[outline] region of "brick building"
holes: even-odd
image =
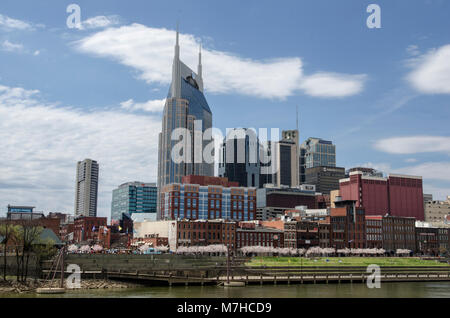
[[[356,201],[356,207],[364,207],[366,215],[382,215],[389,214],[395,216],[414,217],[418,220],[424,220],[424,210],[422,181],[421,177],[401,175],[391,175],[387,178],[375,176],[367,175],[360,171],[354,171],[349,173],[349,178],[340,180],[340,189],[339,193],[343,200],[351,200]]]
[[[310,247],[319,246],[319,225],[317,222],[305,221],[289,221],[285,223],[284,233],[285,247],[298,248],[303,248],[307,249]]]
[[[383,216],[382,220],[383,226],[382,232],[383,234],[383,248],[389,253],[394,253],[398,249],[407,249],[413,251],[415,250],[415,218],[411,217],[400,217],[390,215],[386,216]]]
[[[202,246],[218,244],[222,244],[233,248],[235,247],[236,233],[236,223],[232,221],[220,220],[182,220],[176,222],[176,246]]]
[[[381,216],[365,216],[366,224],[366,247],[369,248],[383,248],[383,217]]]
[[[83,216],[75,219],[74,224],[74,241],[79,243],[80,242],[85,242],[90,241],[94,242],[99,240],[99,230],[102,226],[103,228],[107,227],[107,217],[91,217]],[[103,237],[103,233],[101,233],[100,236]]]
[[[241,248],[247,246],[255,246],[276,247],[284,247],[284,235],[283,230],[272,228],[267,228],[255,225],[254,227],[249,227],[237,228],[236,233],[236,248]]]
[[[415,242],[416,244],[416,253],[428,255],[439,255],[439,229],[435,227],[431,227],[426,225],[421,222],[417,222],[415,230],[416,238]]]
[[[256,216],[256,189],[252,188],[234,187],[235,183],[227,181],[227,178],[196,176],[187,176],[183,178],[183,182],[194,182],[196,183],[171,184],[164,187],[161,192],[161,215],[163,219],[175,220],[178,219],[204,219],[253,220]]]
[[[356,206],[356,201],[342,201],[338,202],[335,202],[336,208],[330,208],[330,246],[337,249],[348,248],[364,248],[366,244],[365,217],[365,213],[364,208]]]

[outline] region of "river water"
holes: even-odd
[[[112,290],[91,290],[69,291],[62,295],[12,294],[0,295],[0,297],[41,297],[45,298],[52,297],[86,298],[105,297],[160,298],[158,297],[171,298],[277,298],[313,298],[330,297],[334,298],[338,297],[351,298],[394,298],[401,297],[422,298],[431,297],[435,298],[442,297],[450,297],[450,282],[403,282],[401,283],[382,283],[380,289],[370,289],[364,284],[359,283],[353,284],[330,284],[278,285],[252,285],[244,287],[237,287],[231,288],[212,286],[183,286],[161,287],[145,287],[128,289]]]

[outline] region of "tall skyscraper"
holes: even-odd
[[[302,144],[300,148],[300,183],[303,184],[306,182],[306,168],[312,168],[321,166],[326,167],[336,167],[336,152],[335,145],[333,145],[331,141],[327,141],[319,138],[310,137],[305,141]]]
[[[99,176],[99,166],[97,162],[90,159],[86,159],[77,163],[76,183],[75,204],[75,216],[87,216],[96,217],[97,215],[98,180]]]
[[[300,183],[299,180],[299,141],[298,130],[289,130],[287,131],[282,131],[282,138],[276,145],[276,155],[278,172],[276,174],[273,178],[273,182],[277,187],[284,186],[294,187],[298,187]]]
[[[124,214],[130,217],[134,214],[139,214],[148,218],[156,220],[157,200],[157,188],[155,183],[144,183],[135,181],[137,182],[131,182],[125,183],[113,190],[111,208],[111,220],[120,221],[123,215]]]
[[[233,181],[238,182],[241,187],[259,187],[260,183],[260,160],[259,155],[260,147],[258,138],[255,131],[251,129],[241,128],[230,130],[222,145],[221,152],[221,161],[218,168],[219,177],[227,177],[229,181]]]
[[[159,135],[158,182],[158,219],[160,216],[160,199],[159,194],[161,190],[165,185],[173,183],[181,183],[181,177],[188,175],[193,175],[214,176],[214,167],[213,162],[206,162],[201,154],[206,145],[211,142],[207,140],[203,140],[202,135],[206,130],[212,127],[212,113],[203,93],[203,85],[201,55],[201,47],[199,53],[199,59],[197,73],[192,70],[180,60],[179,32],[177,28],[176,37],[175,52],[173,61],[172,72],[172,81],[164,108],[162,122],[162,131]],[[180,142],[184,146],[183,150],[176,153],[184,157],[183,162],[175,162],[172,158],[172,151],[175,145],[180,146]],[[178,128],[183,128],[189,132],[189,136],[177,136],[178,140],[172,140],[172,132]]]

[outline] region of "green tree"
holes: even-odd
[[[0,236],[2,237],[3,253],[3,280],[7,281],[6,280],[7,264],[7,251],[8,245],[12,244],[16,241],[16,237],[18,233],[18,229],[17,226],[12,223],[8,220],[4,221],[0,224]]]
[[[33,250],[33,246],[38,243],[43,229],[42,227],[38,226],[30,220],[20,220],[17,229],[17,233],[14,237],[16,248],[16,258],[17,268],[16,275],[17,281],[25,282],[27,278],[28,274],[29,260],[32,254]]]

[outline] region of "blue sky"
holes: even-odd
[[[112,188],[123,182],[134,180],[156,182],[156,151],[163,99],[167,95],[176,22],[180,23],[182,60],[195,70],[197,46],[201,42],[203,46],[204,76],[206,96],[212,110],[214,126],[220,128],[242,127],[295,129],[295,106],[299,106],[301,141],[311,136],[332,140],[337,145],[337,165],[348,168],[358,165],[372,166],[388,173],[400,173],[424,176],[424,191],[440,199],[450,193],[450,137],[448,125],[450,114],[450,2],[442,0],[402,1],[155,1],[16,1],[2,0],[0,4],[0,118],[0,207],[9,204],[34,204],[38,210],[73,212],[75,163],[90,156],[100,162],[100,178],[99,215],[109,215]],[[81,7],[82,29],[68,29],[66,8],[73,2]],[[381,29],[368,29],[366,7],[372,2],[381,6]]]

